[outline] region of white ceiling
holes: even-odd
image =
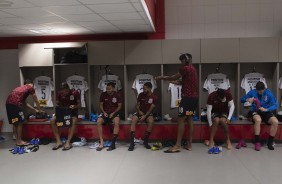
[[[10,7],[1,7],[1,0],[0,1],[0,37],[21,36],[31,36],[54,35],[69,35],[88,34],[111,33],[145,32],[154,32],[154,27],[151,22],[149,15],[145,11],[146,7],[143,7],[142,0],[7,0],[13,3]]]
[[[166,39],[183,39],[206,38],[227,38],[250,37],[273,37],[282,35],[282,0],[165,0],[166,35]]]

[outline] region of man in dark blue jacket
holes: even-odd
[[[270,129],[270,134],[267,145],[269,150],[274,150],[273,141],[274,138],[276,134],[278,125],[278,121],[273,112],[277,109],[277,101],[276,99],[270,90],[265,88],[265,86],[263,82],[258,82],[256,85],[256,89],[249,91],[246,95],[241,98],[241,103],[250,102],[252,105],[247,117],[251,118],[254,123],[255,143],[255,149],[256,151],[260,151],[261,147],[260,140],[260,128],[261,122],[263,122],[271,126]]]

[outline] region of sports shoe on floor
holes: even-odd
[[[78,142],[74,142],[73,141],[72,146],[79,147],[85,146],[87,143],[86,139],[83,137],[79,138],[82,140]]]
[[[11,151],[11,153],[16,154],[18,154],[20,148],[21,147],[18,146],[14,147]]]
[[[99,141],[95,142],[91,145],[90,144],[89,149],[97,149],[100,145]]]
[[[276,144],[271,143],[273,144],[267,144],[268,149],[270,150],[274,150],[275,149],[274,146]]]
[[[172,119],[169,114],[167,114],[163,116],[163,119],[169,121]]]
[[[24,154],[25,152],[25,148],[26,147],[22,146],[20,148],[19,146],[18,154]]]
[[[128,151],[133,151],[135,146],[134,144],[130,144],[129,149],[128,147]]]
[[[163,147],[161,142],[157,142],[156,144],[155,142],[151,148],[152,152],[153,151],[161,150]]]
[[[210,154],[214,154],[215,147],[212,147],[208,149],[208,153]]]
[[[257,142],[256,144],[255,142],[255,149],[256,151],[260,151],[261,149],[261,143]]]
[[[147,149],[151,149],[151,146],[147,143],[143,143],[144,147]]]

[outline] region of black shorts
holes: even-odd
[[[78,110],[74,110],[69,108],[63,107],[56,107],[55,111],[56,119],[56,125],[59,127],[68,126],[66,127],[72,126],[72,118],[74,117],[78,117]]]
[[[103,125],[107,124],[111,124],[113,119],[117,117],[120,117],[119,113],[115,113],[112,118],[107,117],[106,118],[102,112],[99,116],[99,118],[102,118],[104,122],[103,121]],[[112,113],[107,113],[109,115]]]
[[[265,124],[270,125],[268,122],[271,117],[275,117],[274,113],[272,112],[263,112],[249,111],[248,114],[248,118],[251,118],[254,123],[253,118],[253,116],[256,115],[260,115],[260,116],[262,120],[262,122],[267,123]]]
[[[137,112],[136,111],[133,115],[133,116],[137,116],[139,120],[141,119],[142,115],[141,115]],[[153,118],[153,113],[151,113],[145,118],[145,122],[146,121],[148,117],[152,116]]]
[[[220,118],[226,118],[227,119],[228,118],[228,114],[226,113],[219,113],[216,112],[212,113],[212,119],[217,118],[217,117]]]
[[[180,117],[189,116],[193,116],[195,113],[195,111],[198,105],[198,98],[196,97],[192,97],[190,98],[182,98],[180,104],[178,108],[178,116]]]
[[[6,104],[6,108],[9,124],[14,124],[23,123],[25,121],[24,114],[21,108],[15,105],[11,104]]]

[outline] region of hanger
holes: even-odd
[[[219,73],[220,69],[220,65],[222,64],[218,64],[217,69],[216,67],[215,73]]]
[[[252,70],[252,73],[256,73],[256,67],[254,66]]]

